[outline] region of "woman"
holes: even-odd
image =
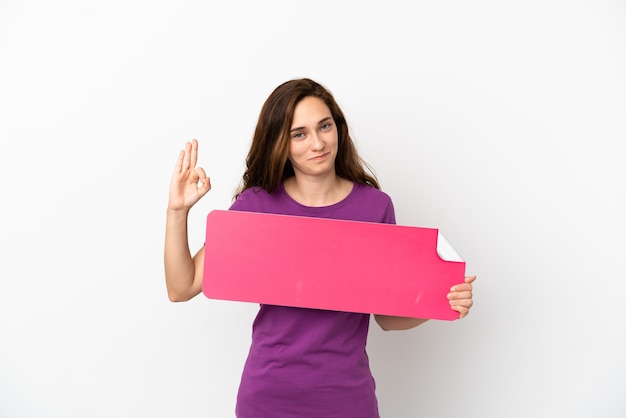
[[[378,182],[356,151],[344,115],[329,91],[311,79],[295,79],[278,86],[263,105],[247,159],[247,166],[241,186],[230,209],[300,216],[308,216],[380,223],[395,223],[394,207],[389,196],[379,190]],[[370,316],[365,314],[265,305],[261,305],[253,326],[252,344],[243,372],[237,399],[236,415],[243,418],[318,417],[379,417],[374,383],[365,349]],[[194,139],[181,151],[171,180],[167,217],[164,261],[168,295],[172,301],[187,301],[201,292],[204,252],[203,247],[192,258],[187,241],[187,218],[189,210],[210,188],[210,180],[202,168],[196,167],[198,144]],[[465,317],[472,305],[472,276],[452,288],[448,296],[451,307]],[[383,330],[413,329],[427,320],[421,319],[373,315]]]

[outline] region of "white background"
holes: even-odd
[[[368,347],[383,417],[626,417],[625,233],[626,47],[626,5],[617,1],[453,1],[421,2],[317,1],[161,2],[1,1],[0,6],[0,245],[0,417],[232,417],[241,368],[247,352],[256,305],[196,298],[189,303],[170,304],[164,286],[162,255],[168,183],[179,149],[192,137],[200,140],[200,162],[212,177],[213,189],[191,212],[190,239],[194,251],[202,244],[204,217],[209,210],[227,208],[244,168],[244,160],[262,103],[275,86],[291,78],[308,76],[328,86],[344,109],[363,157],[374,166],[384,189],[394,198],[399,224],[439,228],[467,262],[467,273],[477,274],[474,310],[464,321],[432,322],[410,331],[384,333],[373,324]]]

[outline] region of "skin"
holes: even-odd
[[[338,147],[338,133],[329,109],[322,100],[312,97],[306,97],[296,105],[292,124],[288,158],[292,164],[295,175],[285,180],[284,185],[285,191],[296,201],[307,206],[328,206],[343,200],[350,192],[353,186],[352,182],[336,176],[334,162]],[[202,289],[202,275],[204,264],[204,247],[192,257],[188,244],[187,227],[187,219],[191,207],[211,189],[210,181],[202,167],[197,167],[198,143],[195,139],[185,144],[185,149],[180,152],[170,183],[168,206],[167,210],[164,259],[166,284],[170,301],[186,301],[198,295]],[[467,276],[464,282],[452,287],[447,295],[451,308],[459,313],[459,318],[465,318],[473,304],[472,292],[475,276]],[[427,321],[427,319],[374,315],[376,321],[383,330],[403,330],[413,328]]]
[[[352,191],[352,182],[336,176],[334,163],[338,147],[338,133],[333,119],[329,109],[321,99],[312,97],[306,97],[295,108],[291,131],[291,137],[288,157],[294,169],[295,176],[286,179],[284,186],[287,193],[298,202],[307,206],[329,206],[342,200]]]
[[[170,183],[166,223],[164,260],[166,284],[169,298],[172,302],[186,301],[198,295],[202,289],[202,277],[204,257],[204,248],[200,249],[192,258],[188,245],[187,226],[188,213],[192,206],[211,189],[210,180],[202,168],[197,167],[198,143],[195,139],[185,144],[185,149],[180,152]]]

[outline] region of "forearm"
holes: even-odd
[[[168,209],[166,220],[166,226],[164,256],[164,264],[166,284],[169,298],[173,301],[180,301],[187,300],[194,296],[192,292],[194,281],[195,272],[194,261],[191,255],[188,242],[187,223],[188,215],[188,211],[173,211]]]
[[[413,318],[392,316],[382,315],[374,315],[374,317],[379,326],[385,331],[398,330],[405,330],[413,328],[425,323],[429,319]]]

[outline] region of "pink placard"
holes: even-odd
[[[361,222],[235,211],[215,210],[207,215],[203,291],[207,298],[320,309],[432,319],[453,320],[459,318],[459,313],[451,309],[447,299],[450,287],[464,281],[465,261],[444,261],[437,254],[438,229]]]

